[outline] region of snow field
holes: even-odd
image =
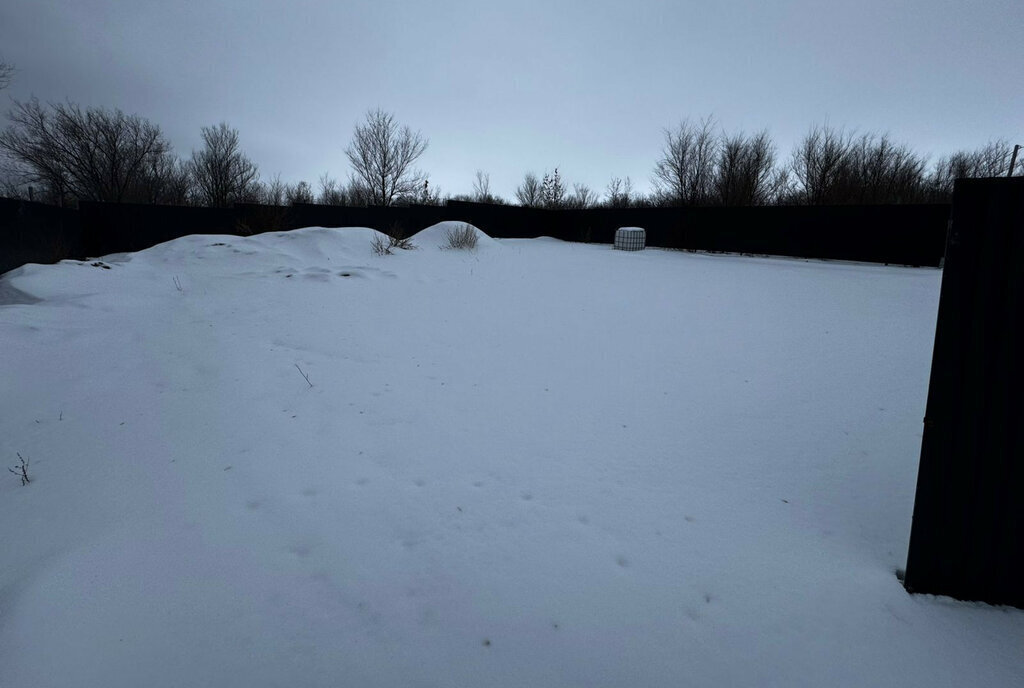
[[[31,486],[0,480],[0,686],[356,686],[459,685],[1009,686],[1024,683],[1024,612],[905,594],[893,573],[905,560],[941,272],[934,270],[647,251],[630,253],[545,239],[496,241],[482,234],[473,252],[443,250],[448,222],[413,237],[417,250],[374,256],[372,229],[309,229],[247,238],[190,236],[139,253],[104,257],[101,265],[27,266],[0,278],[1,377],[7,391],[0,420],[0,454],[13,466],[16,451],[31,459]]]

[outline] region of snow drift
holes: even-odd
[[[0,480],[0,686],[337,686],[473,685],[704,686],[1020,685],[1024,680],[1024,612],[906,594],[895,578],[906,552],[940,275],[934,270],[646,251],[626,256],[605,247],[546,241],[495,241],[481,235],[475,252],[441,251],[445,222],[415,236],[419,249],[375,256],[372,229],[312,229],[250,237],[190,236],[135,254],[19,269],[0,278],[3,400],[0,416],[0,456],[14,466],[17,452],[30,459],[31,484]]]

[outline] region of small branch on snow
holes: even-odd
[[[173,276],[173,281],[177,290],[181,293],[183,293],[183,288],[179,279],[177,276]]]
[[[294,365],[306,381],[309,386],[310,387],[314,387],[313,386],[309,379],[308,375],[303,372],[297,363]]]
[[[17,455],[20,461],[20,466],[14,467],[9,467],[8,470],[20,478],[23,487],[31,482],[27,473],[27,469],[29,465],[29,461],[26,461],[18,452]]]

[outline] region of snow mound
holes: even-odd
[[[294,267],[327,266],[342,263],[365,263],[375,256],[371,245],[377,236],[386,237],[373,229],[361,227],[336,228],[310,227],[300,229],[267,233],[246,237],[223,235],[192,235],[179,238],[139,252],[136,259],[151,264],[162,264],[188,262],[197,259],[238,265],[243,264],[250,268],[261,263],[271,263]]]
[[[468,226],[477,235],[477,244],[475,250],[490,250],[500,247],[499,242],[489,236],[481,230],[469,223],[461,221],[443,221],[424,229],[412,237],[410,241],[416,246],[422,248],[435,248],[444,249],[449,248],[449,233],[459,231]]]
[[[361,227],[339,228],[313,227],[244,237],[231,235],[188,235],[133,253],[119,253],[85,261],[67,260],[55,265],[27,265],[5,274],[0,284],[0,305],[28,304],[56,298],[77,298],[118,291],[141,297],[152,291],[162,293],[172,281],[179,286],[186,276],[210,278],[251,276],[275,278],[299,277],[311,281],[329,281],[335,278],[391,276],[375,267],[381,259],[373,250],[373,241],[379,237],[387,242],[387,237],[373,229]]]

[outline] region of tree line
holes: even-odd
[[[976,150],[963,150],[941,158],[930,165],[928,157],[884,134],[854,132],[824,124],[813,126],[796,145],[788,159],[781,159],[767,130],[751,134],[722,132],[710,116],[698,122],[684,121],[672,129],[664,129],[664,144],[652,174],[653,191],[648,195],[634,193],[630,178],[612,178],[601,199],[584,185],[564,183],[557,168],[542,179],[528,172],[514,194],[519,205],[553,208],[659,206],[729,206],[881,204],[950,202],[956,178],[1005,176],[1010,173],[1015,147],[1005,140],[991,142]],[[1012,171],[1016,177],[1024,173],[1019,166]]]
[[[415,165],[428,146],[428,140],[381,109],[371,110],[355,128],[346,153],[352,171],[345,182],[323,173],[316,188],[304,181],[288,185],[275,176],[263,181],[257,165],[242,150],[238,131],[224,122],[201,128],[202,146],[186,157],[178,157],[158,126],[139,116],[102,108],[84,108],[72,103],[43,104],[35,99],[15,103],[8,115],[9,124],[0,134],[0,194],[67,206],[83,201],[127,202],[225,207],[236,203],[352,205],[439,204],[449,199],[550,208],[569,208],[695,205],[864,204],[948,202],[956,178],[1007,175],[1014,147],[1004,140],[945,156],[930,164],[928,158],[886,134],[857,133],[825,124],[813,126],[784,159],[766,129],[752,134],[723,132],[711,117],[695,122],[687,120],[664,132],[663,146],[652,170],[652,193],[636,193],[631,178],[612,178],[601,194],[583,184],[566,182],[557,167],[541,176],[527,171],[510,201],[491,193],[489,174],[478,169],[470,194],[445,197]],[[0,62],[0,88],[8,84],[14,69]]]
[[[82,108],[72,103],[44,105],[34,98],[27,102],[17,102],[8,114],[9,126],[0,133],[0,151],[5,155],[0,183],[0,194],[65,206],[87,201],[228,207],[236,203],[263,203],[273,205],[320,202],[338,205],[388,205],[404,202],[441,202],[438,193],[431,191],[427,177],[411,166],[427,147],[426,139],[405,127],[399,127],[390,114],[379,111],[368,112],[366,122],[356,126],[352,144],[346,151],[354,170],[348,184],[340,184],[328,175],[321,175],[318,193],[306,182],[286,185],[277,175],[265,181],[260,178],[258,166],[242,150],[238,131],[224,122],[200,128],[203,145],[186,158],[178,157],[158,126],[137,115],[99,108]]]

